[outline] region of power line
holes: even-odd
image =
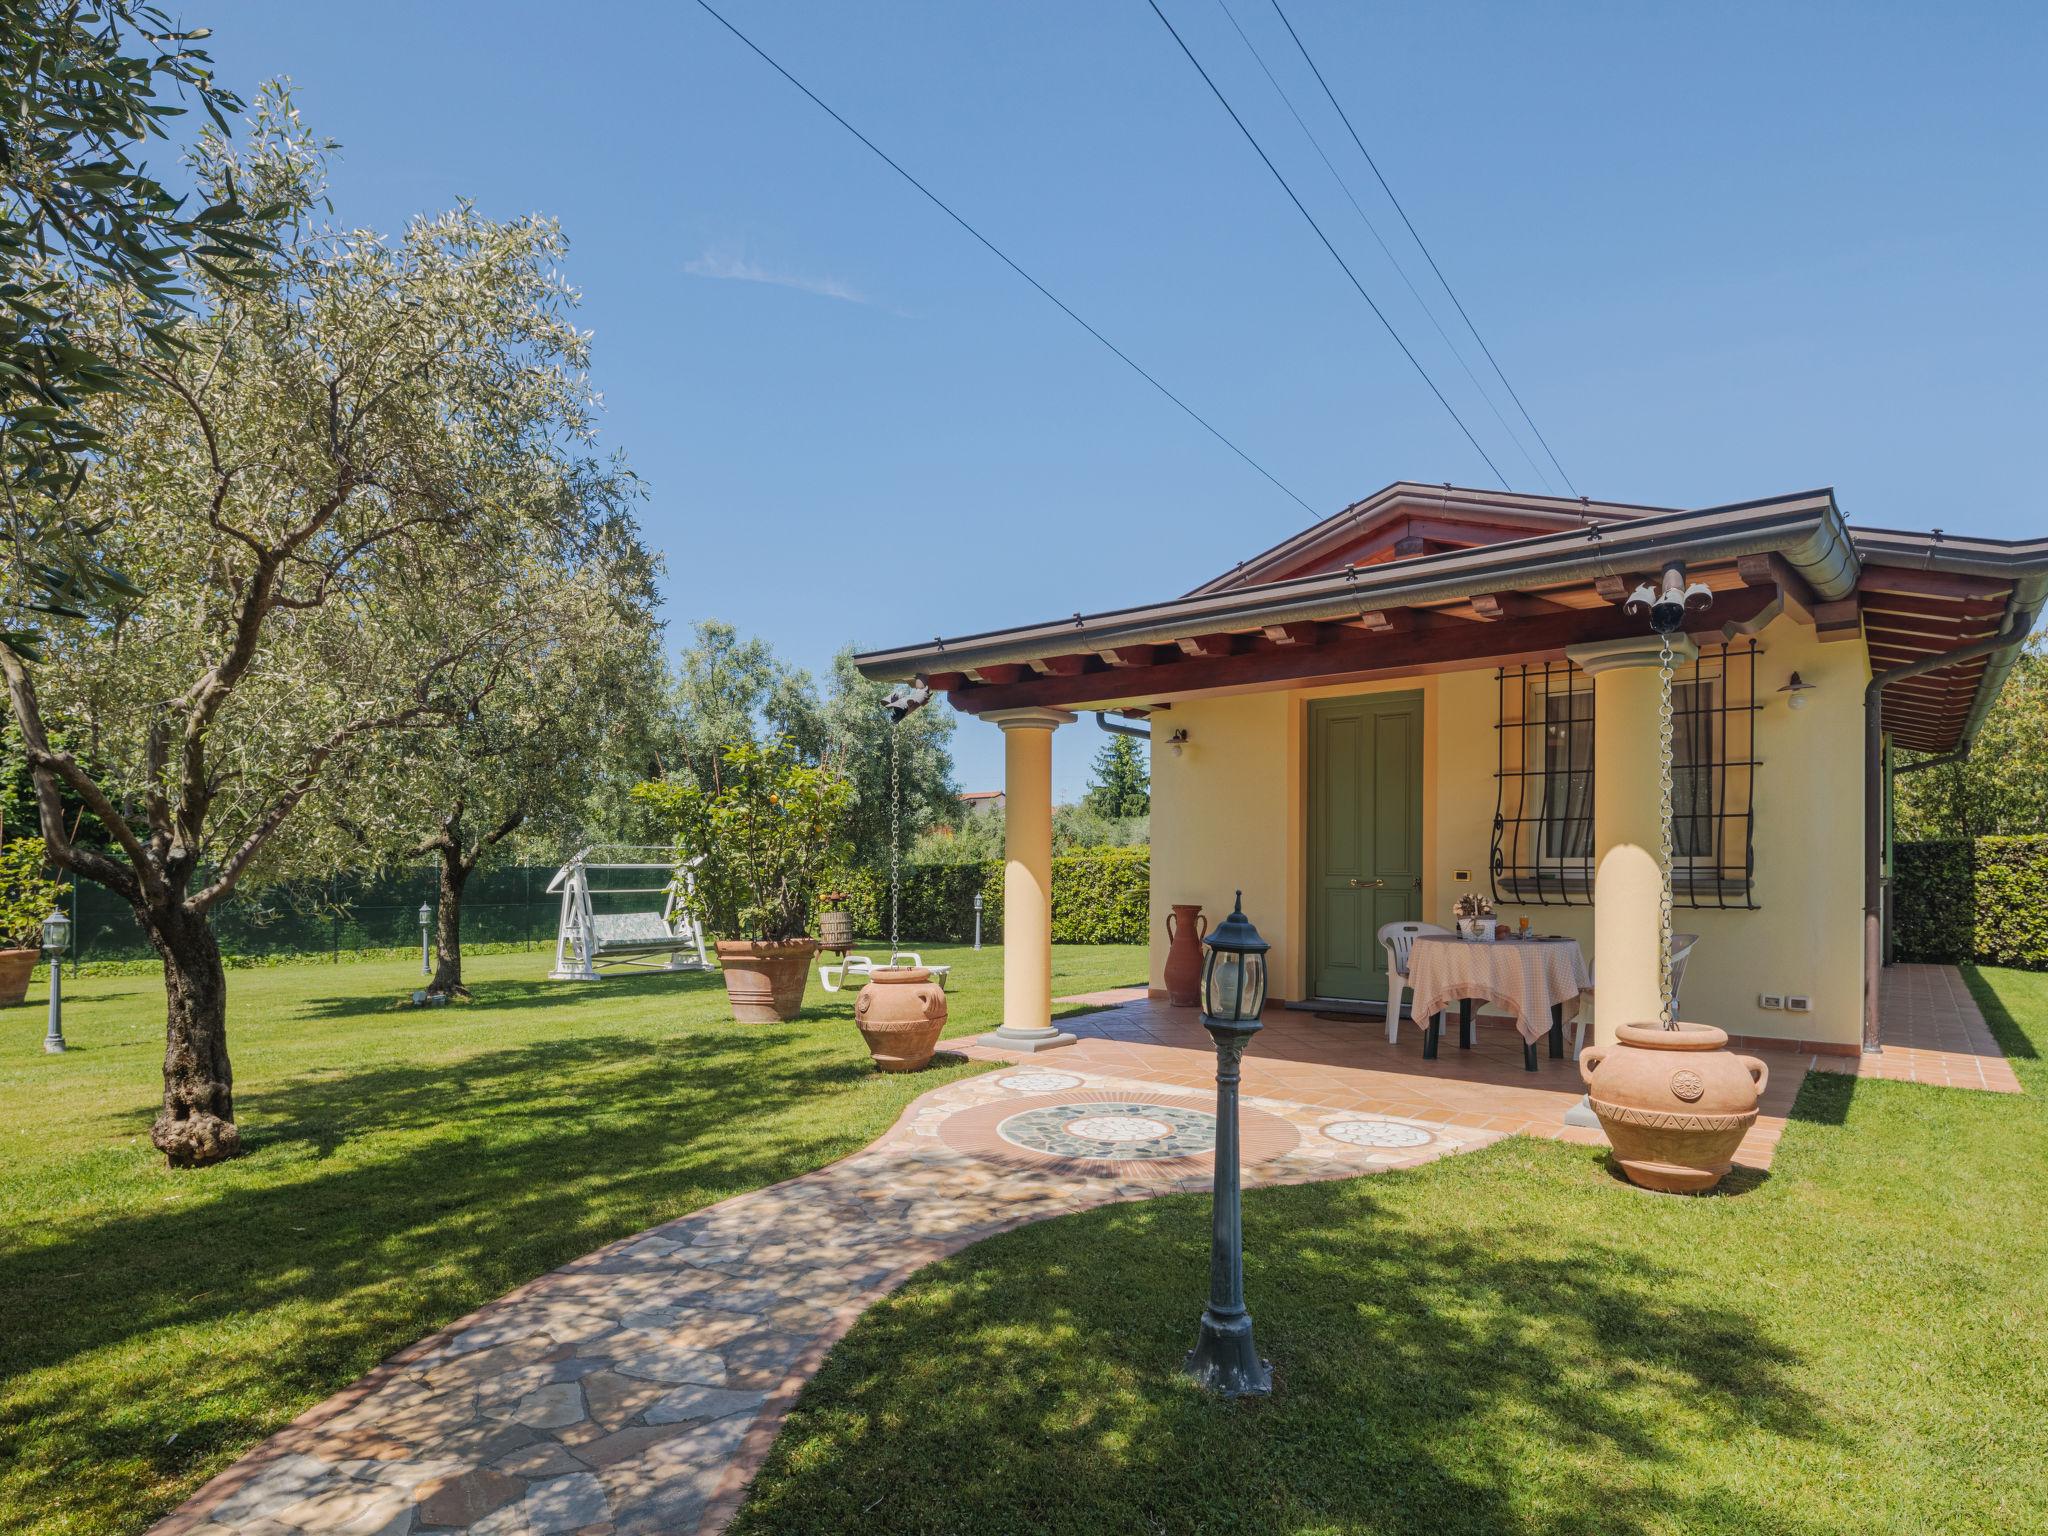
[[[1494,356],[1381,172],[1278,1],[1270,0],[1277,14],[1370,168],[1456,308],[1496,374],[1560,476],[1575,496],[1579,493]]]
[[[1372,298],[1349,265],[1209,75],[1155,0],[1146,1],[1228,114],[1352,284],[1436,398],[1505,489],[1510,488],[1497,466]]]
[[[1172,403],[1311,516],[1322,516],[1306,501],[1082,317],[833,108],[706,1],[696,0],[700,7],[755,54],[996,257]]]
[[[1231,9],[1228,0],[1216,0],[1227,19],[1324,164],[1367,229],[1491,413],[1547,491],[1554,493],[1554,487],[1497,405],[1383,236],[1354,194],[1347,179],[1339,171],[1293,101]]]

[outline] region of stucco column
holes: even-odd
[[[1658,637],[1648,634],[1638,638],[1567,648],[1568,659],[1592,676],[1594,701],[1594,957],[1595,977],[1593,1038],[1601,1046],[1614,1043],[1617,1025],[1659,1021],[1663,988],[1658,970],[1661,889],[1660,688]],[[1689,664],[1698,651],[1690,636],[1673,636],[1674,664]]]
[[[1005,867],[1003,937],[1003,1023],[983,1040],[1006,1050],[1031,1052],[1075,1042],[1076,1036],[1053,1027],[1051,1015],[1050,907],[1052,794],[1051,747],[1053,729],[1077,719],[1072,713],[1047,707],[992,711],[981,718],[999,725],[1005,734]]]

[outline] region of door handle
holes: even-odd
[[[1348,885],[1353,889],[1376,888],[1382,888],[1386,885],[1383,879],[1369,879],[1351,878]]]

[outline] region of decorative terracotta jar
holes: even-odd
[[[718,940],[715,945],[735,1020],[748,1023],[785,1021],[794,1017],[802,1007],[812,958],[819,948],[817,941],[807,938],[785,941]]]
[[[1727,1033],[1711,1026],[1682,1023],[1672,1031],[1655,1024],[1619,1026],[1617,1044],[1585,1048],[1578,1061],[1593,1108],[1627,1177],[1641,1187],[1668,1192],[1700,1193],[1713,1189],[1731,1168],[1733,1154],[1758,1114],[1758,1100],[1769,1079],[1764,1061],[1727,1051]]]
[[[41,954],[36,948],[0,950],[0,1007],[16,1006],[24,1002],[33,969]]]
[[[1169,940],[1169,952],[1163,968],[1163,978],[1169,1004],[1176,1007],[1198,1007],[1203,964],[1202,940],[1208,928],[1199,904],[1173,904],[1165,924]]]
[[[879,1069],[886,1072],[918,1071],[929,1063],[948,1019],[945,991],[931,980],[930,970],[911,967],[876,968],[855,1002],[855,1022]]]

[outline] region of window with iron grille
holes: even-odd
[[[1586,905],[1592,901],[1595,858],[1594,702],[1590,677],[1570,663],[1553,661],[1498,669],[1497,796],[1492,832],[1491,881],[1495,901],[1523,905]],[[1706,647],[1675,674],[1673,688],[1673,903],[1680,907],[1755,908],[1753,832],[1757,762],[1754,739],[1756,642]]]

